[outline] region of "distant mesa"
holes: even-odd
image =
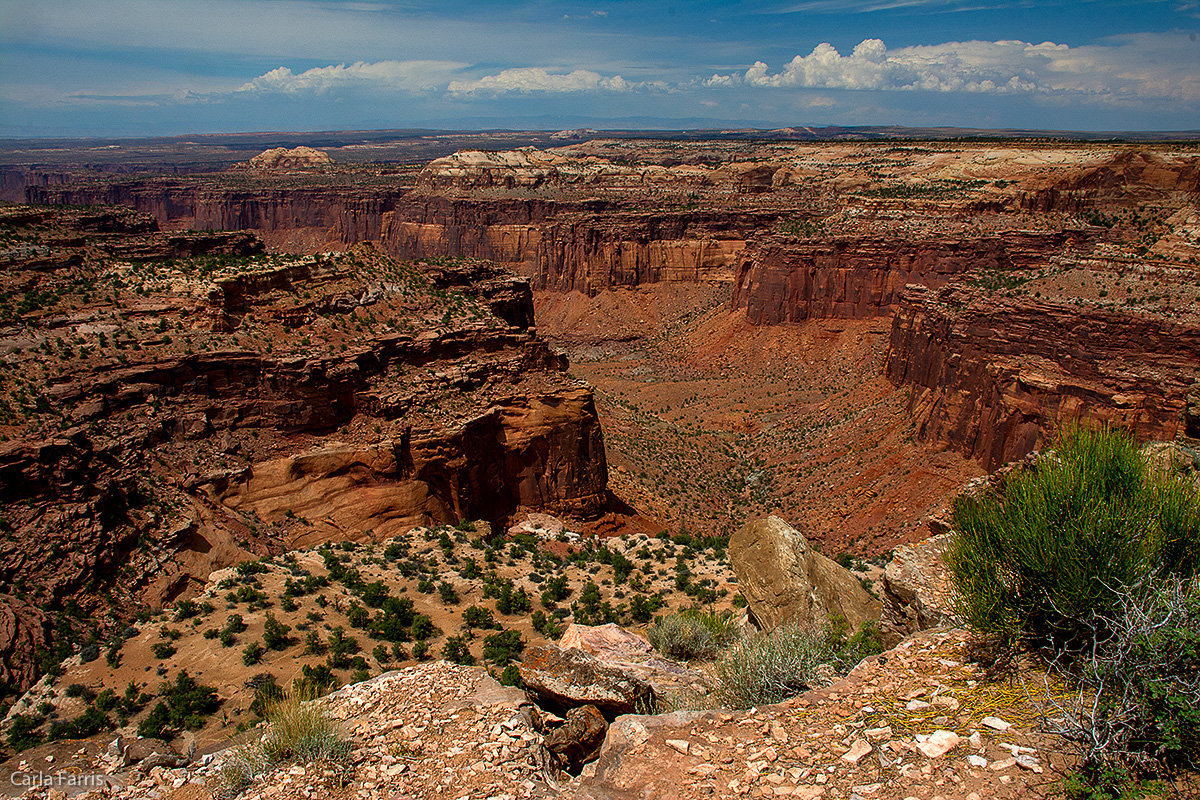
[[[290,149],[281,147],[269,149],[251,158],[248,163],[249,168],[261,170],[304,169],[314,169],[329,166],[334,163],[331,157],[325,152],[305,146]]]
[[[597,130],[589,128],[584,128],[580,129],[574,129],[562,130],[551,134],[550,138],[556,140],[581,140],[596,135]]]

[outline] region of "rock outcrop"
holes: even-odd
[[[1181,428],[1187,392],[1200,365],[1200,327],[1146,315],[993,294],[959,285],[935,291],[916,286],[908,288],[894,318],[884,373],[895,385],[911,387],[909,406],[919,437],[941,443],[980,461],[989,470],[1028,454],[1065,422],[1082,417],[1130,429],[1141,439],[1172,439]]]
[[[597,658],[579,649],[565,649],[549,646],[528,649],[520,666],[520,673],[527,690],[539,705],[555,711],[564,713],[570,709],[588,705],[594,706],[609,718],[653,708],[655,696],[650,685],[623,670],[606,664]]]
[[[511,398],[450,429],[418,432],[367,447],[333,444],[281,459],[259,462],[237,473],[202,479],[204,487],[224,506],[273,518],[288,512],[308,518],[327,520],[341,529],[389,537],[415,526],[454,523],[463,519],[482,519],[499,524],[520,507],[549,509],[559,513],[589,513],[603,506],[606,472],[602,439],[590,388],[578,388],[542,395]]]
[[[259,170],[278,170],[315,169],[330,166],[334,163],[327,153],[307,146],[300,146],[292,149],[282,147],[269,149],[251,158],[247,164],[249,168]]]
[[[649,684],[657,696],[661,697],[680,692],[707,694],[713,687],[713,682],[704,672],[688,667],[655,653],[649,641],[644,637],[611,623],[598,626],[589,626],[571,622],[557,644],[564,650],[575,649],[588,653],[607,665],[613,667]]]
[[[738,579],[739,590],[748,601],[753,620],[762,630],[770,630],[786,623],[818,626],[830,622],[833,616],[840,616],[855,630],[865,622],[879,620],[880,608],[850,572],[813,549],[800,532],[778,517],[773,516],[747,523],[730,538],[729,559]]]
[[[45,611],[11,595],[0,595],[0,683],[10,687],[28,687],[39,677],[37,666],[34,661],[34,655],[41,650],[47,649],[51,638],[51,622]]]
[[[883,611],[880,621],[880,629],[885,646],[893,646],[908,635],[944,625],[961,623],[953,614],[949,575],[943,559],[945,552],[953,537],[952,533],[941,533],[915,545],[904,545],[895,549],[883,575]]]

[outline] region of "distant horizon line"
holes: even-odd
[[[0,146],[11,146],[26,142],[146,142],[197,139],[328,136],[370,135],[377,138],[396,133],[405,136],[443,134],[528,134],[549,135],[572,132],[594,136],[609,134],[633,138],[653,138],[670,135],[692,138],[732,138],[757,137],[800,141],[809,140],[817,141],[865,136],[875,140],[900,139],[934,140],[970,138],[975,139],[1070,139],[1088,141],[1152,141],[1177,142],[1200,141],[1200,129],[1152,130],[1091,130],[1023,128],[981,128],[957,126],[911,126],[882,124],[862,125],[749,125],[736,121],[703,120],[703,127],[681,126],[658,125],[644,128],[647,122],[664,123],[668,121],[625,118],[607,121],[633,123],[633,127],[599,127],[584,123],[556,127],[526,127],[482,124],[470,127],[440,127],[436,125],[418,125],[409,127],[195,132],[141,135],[125,134],[50,134],[0,135]]]

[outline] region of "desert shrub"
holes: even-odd
[[[41,744],[43,740],[38,730],[42,720],[37,716],[17,714],[13,717],[10,723],[6,737],[10,747],[15,751],[19,753],[31,747]]]
[[[1021,639],[1065,649],[1083,647],[1091,638],[1093,620],[1114,614],[1121,589],[1143,582],[1144,576],[1193,578],[1200,563],[1200,499],[1182,479],[1149,472],[1132,436],[1120,431],[1070,429],[1058,438],[1054,452],[1032,468],[1010,474],[1001,491],[955,500],[953,515],[957,535],[945,558],[959,597],[959,612],[974,630],[1013,643]]]
[[[377,613],[368,626],[368,635],[374,638],[380,638],[394,642],[407,640],[411,635],[413,623],[416,615],[412,601],[407,598],[388,597],[382,604],[381,610]]]
[[[533,612],[531,616],[531,622],[534,629],[548,639],[554,640],[560,638],[563,632],[562,628],[557,624],[553,618],[548,616],[543,611],[539,610]]]
[[[647,637],[656,650],[670,658],[685,660],[705,658],[715,653],[719,647],[735,637],[735,632],[732,619],[729,615],[708,613],[694,609],[664,616],[646,629]]]
[[[557,602],[563,601],[570,595],[571,591],[567,585],[568,579],[566,575],[561,575],[556,577],[548,579],[545,584],[545,588],[541,595],[541,603],[546,608],[553,608]]]
[[[293,691],[304,696],[318,696],[327,692],[338,686],[340,682],[328,664],[306,665],[301,668],[302,677],[293,681]]]
[[[721,701],[736,709],[779,702],[820,684],[822,680],[822,667],[835,660],[828,631],[789,623],[767,633],[744,638],[728,649],[715,665],[720,684],[716,694]]]
[[[78,683],[68,685],[64,691],[64,695],[69,698],[83,698],[89,702],[95,697],[95,693],[88,688],[85,684]]]
[[[220,702],[215,688],[198,684],[184,669],[177,674],[174,684],[164,683],[159,690],[160,700],[138,727],[138,736],[149,738],[170,739],[179,729],[186,728],[193,729],[202,726],[205,716],[214,712]]]
[[[338,735],[336,724],[320,702],[303,700],[304,696],[293,690],[272,702],[266,707],[267,732],[258,742],[229,750],[225,755],[220,774],[223,794],[236,795],[254,782],[260,774],[276,765],[289,761],[320,764],[337,769],[346,765],[350,754],[350,744]]]
[[[350,666],[351,655],[358,652],[360,647],[356,639],[345,634],[344,630],[339,625],[332,629],[328,637],[329,660],[330,666],[336,669],[341,669]]]
[[[350,753],[349,744],[338,735],[336,725],[319,701],[305,701],[294,692],[268,707],[267,716],[269,730],[262,740],[263,750],[271,761],[277,763],[284,760],[294,760],[307,763],[344,760]]]
[[[1082,788],[1117,795],[1136,783],[1135,774],[1167,770],[1177,765],[1192,763],[1200,752],[1200,578],[1189,583],[1175,577],[1160,585],[1120,594],[1118,612],[1095,622],[1090,658],[1077,660],[1070,671],[1078,689],[1069,699],[1054,699],[1061,733],[1076,744],[1083,768],[1075,778],[1075,795],[1086,796]]]
[[[243,649],[242,653],[243,663],[248,666],[256,664],[260,662],[266,650],[260,642],[252,642]]]
[[[420,661],[424,660],[428,655],[429,647],[427,640],[417,640],[412,649],[412,655],[413,659]]]
[[[270,705],[282,699],[284,692],[277,682],[274,676],[269,673],[259,673],[247,682],[248,688],[253,688],[254,695],[250,705],[250,712],[257,717],[264,718]]]
[[[499,627],[490,609],[483,607],[473,605],[466,608],[462,614],[463,624],[470,628],[491,629]]]
[[[49,740],[78,739],[86,738],[102,731],[111,729],[112,725],[106,712],[94,705],[89,705],[85,711],[77,717],[69,721],[57,722],[51,725],[48,736]]]
[[[290,633],[291,627],[277,620],[272,613],[267,612],[264,627],[263,641],[268,649],[277,650],[286,649],[291,643]]]
[[[830,633],[830,643],[834,656],[834,665],[840,671],[849,671],[865,658],[882,653],[884,649],[882,643],[880,630],[876,622],[868,620],[864,622],[857,632],[847,637],[847,628],[832,629]]]
[[[1074,793],[1086,788],[1097,797],[1119,794],[1151,763],[1166,767],[1200,754],[1200,500],[1195,487],[1180,476],[1148,468],[1131,434],[1106,429],[1091,431],[1071,430],[1058,437],[1055,450],[1033,467],[1010,475],[999,492],[955,501],[954,522],[959,534],[947,555],[961,612],[974,630],[1010,652],[1020,643],[1042,649],[1080,690],[1072,702],[1057,702],[1064,722],[1061,728],[1079,746],[1082,767]]]
[[[443,603],[449,605],[454,605],[458,603],[460,599],[457,591],[452,584],[444,581],[438,584],[438,592]]]
[[[485,660],[498,665],[508,665],[525,647],[518,630],[508,630],[489,635],[484,639],[483,656]]]
[[[306,655],[321,655],[325,653],[327,646],[325,642],[316,630],[312,630],[307,633],[305,640],[303,653]]]
[[[634,621],[645,623],[651,620],[655,612],[664,607],[665,601],[661,593],[657,593],[647,596],[637,595],[631,598],[629,606],[630,614]]]
[[[165,659],[170,657],[176,652],[176,648],[169,642],[157,642],[151,646],[152,654],[159,659]]]
[[[99,657],[99,645],[95,643],[91,643],[82,647],[80,651],[80,657],[81,663],[89,663],[95,660]]]
[[[415,615],[412,623],[410,632],[412,639],[419,642],[440,634],[440,630],[433,624],[432,620],[429,616],[422,614]]]
[[[474,656],[470,653],[469,649],[465,641],[460,637],[448,637],[445,642],[442,649],[442,657],[452,663],[464,665],[472,665],[476,663]]]
[[[375,608],[380,607],[389,595],[389,590],[385,584],[380,580],[364,585],[360,594],[364,603],[368,606]]]
[[[517,665],[510,663],[505,667],[500,676],[499,681],[503,686],[512,686],[524,689],[524,683]]]

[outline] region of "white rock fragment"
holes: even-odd
[[[687,755],[689,748],[689,743],[687,740],[673,739],[668,739],[664,742],[668,746],[682,754]]]
[[[917,743],[917,749],[929,758],[938,758],[959,745],[961,739],[956,733],[945,730],[938,730],[925,741]]]
[[[981,724],[987,727],[1000,732],[1007,732],[1012,726],[1011,724],[997,717],[992,716],[988,716],[981,719]]]
[[[841,756],[841,760],[851,763],[856,764],[872,751],[872,745],[865,739],[857,739],[851,746],[850,750]]]

